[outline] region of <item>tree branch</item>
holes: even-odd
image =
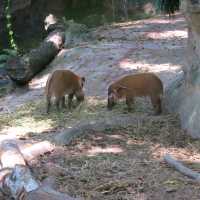
[[[164,160],[169,164],[169,166],[173,167],[178,171],[184,175],[189,177],[190,178],[194,179],[198,182],[200,182],[200,173],[196,172],[195,172],[192,170],[186,167],[181,163],[173,158],[171,155],[167,154],[164,156]]]

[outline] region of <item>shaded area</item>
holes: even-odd
[[[187,199],[192,195],[193,199],[199,199],[199,185],[191,181],[167,166],[163,161],[163,154],[170,152],[179,159],[186,161],[186,165],[198,170],[200,156],[199,151],[199,142],[194,140],[184,135],[180,129],[178,117],[170,116],[156,118],[152,118],[144,122],[140,121],[132,126],[135,128],[129,128],[121,130],[108,130],[105,132],[98,132],[75,139],[71,145],[62,148],[60,147],[50,155],[43,157],[42,161],[34,165],[35,171],[40,179],[44,178],[49,174],[56,176],[57,182],[61,191],[68,191],[71,195],[76,194],[80,195],[86,198],[97,199],[136,199],[140,198],[145,199],[174,199]]]

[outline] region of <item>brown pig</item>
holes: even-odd
[[[48,114],[51,104],[51,99],[54,95],[57,109],[59,110],[60,102],[62,106],[62,108],[66,107],[65,102],[65,95],[68,95],[68,106],[70,110],[73,98],[75,95],[78,102],[79,103],[84,100],[84,94],[83,87],[85,82],[85,78],[77,75],[71,71],[69,70],[55,70],[49,77],[47,81],[45,91],[46,95],[47,107],[47,112]]]
[[[150,98],[156,114],[160,114],[162,111],[161,100],[163,93],[163,86],[162,82],[155,74],[151,73],[141,73],[137,74],[129,75],[123,77],[110,85],[108,89],[108,104],[107,106],[110,111],[114,105],[115,105],[117,100],[122,98],[126,98],[126,103],[128,107],[128,111],[131,111],[132,107],[132,105],[134,102],[134,97],[138,97],[149,96]]]

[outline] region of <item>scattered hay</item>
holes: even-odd
[[[38,177],[44,174],[53,174],[57,177],[58,185],[61,191],[67,192],[71,195],[83,196],[86,199],[94,199],[98,200],[103,199],[109,200],[128,199],[161,199],[165,200],[172,199],[187,199],[192,195],[194,199],[198,199],[200,186],[190,181],[190,179],[184,178],[177,172],[166,165],[163,161],[163,154],[169,151],[173,152],[173,155],[179,154],[179,158],[184,158],[186,151],[192,157],[198,156],[200,151],[200,145],[198,146],[196,141],[187,136],[181,137],[185,133],[180,129],[178,116],[170,115],[156,117],[149,117],[145,120],[140,121],[131,128],[116,130],[108,130],[104,132],[97,132],[93,134],[83,135],[76,139],[68,146],[58,148],[52,155],[43,157],[41,166],[41,162],[37,164],[36,168]],[[49,167],[49,163],[56,163],[57,167],[60,166],[59,170]],[[179,140],[179,137],[182,138],[181,145],[174,140]],[[116,152],[116,148],[121,149],[121,151]],[[193,143],[196,146],[191,150]],[[169,137],[170,132],[174,137]]]
[[[39,161],[33,164],[33,170],[36,176],[41,180],[50,175],[55,176],[58,184],[59,190],[70,194],[71,195],[84,197],[85,199],[108,200],[160,199],[161,196],[163,200],[174,199],[187,199],[192,196],[195,199],[199,199],[199,192],[200,186],[190,182],[190,179],[183,179],[179,173],[172,169],[167,167],[163,161],[163,155],[168,152],[175,156],[181,160],[187,160],[191,162],[200,160],[200,146],[199,141],[192,139],[183,132],[180,128],[179,116],[169,115],[151,116],[152,110],[151,106],[145,99],[137,101],[134,113],[127,113],[125,103],[121,102],[109,113],[106,108],[106,101],[92,98],[88,98],[81,108],[75,109],[71,112],[64,110],[58,113],[54,107],[48,116],[45,112],[45,101],[32,102],[21,107],[14,113],[6,114],[0,116],[1,131],[11,127],[15,128],[19,127],[24,128],[25,139],[31,139],[35,141],[42,140],[52,140],[54,134],[67,127],[71,126],[84,119],[90,120],[119,115],[125,112],[127,117],[136,118],[136,123],[126,127],[115,129],[107,129],[104,131],[83,135],[77,138],[68,146],[62,147],[58,147],[52,154],[41,157]],[[31,126],[31,131],[26,128]]]

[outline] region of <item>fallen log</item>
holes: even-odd
[[[6,67],[8,76],[9,76],[12,81],[19,85],[24,85],[28,83],[36,74],[42,70],[50,63],[63,47],[65,40],[65,33],[64,26],[62,29],[59,25],[59,28],[55,30],[53,28],[53,30],[41,44],[38,48],[32,50],[28,53],[19,58],[19,56],[13,57],[7,61]]]
[[[87,41],[89,36],[88,35],[88,30],[86,26],[82,24],[76,24],[73,20],[65,21],[64,22],[57,19],[50,15],[46,21],[45,30],[46,28],[48,34],[47,38],[43,41],[39,47],[30,51],[30,52],[26,54],[21,57],[17,56],[13,57],[7,61],[6,65],[7,73],[11,80],[15,82],[18,85],[24,85],[28,83],[35,75],[41,71],[52,61],[62,48],[77,45],[86,40]]]
[[[194,171],[186,167],[181,163],[173,158],[171,155],[167,154],[164,157],[164,159],[169,165],[170,166],[174,168],[178,171],[184,175],[197,181],[198,182],[200,182],[200,173]]]
[[[0,148],[0,160],[1,164],[0,177],[0,190],[3,195],[6,199],[12,198],[16,200],[34,200],[38,199],[47,200],[73,200],[75,199],[66,194],[55,191],[52,187],[53,184],[48,184],[48,182],[41,183],[34,178],[25,160],[23,155],[15,141],[11,140],[8,140],[1,143]]]
[[[22,152],[24,159],[25,157],[25,160],[29,162],[29,161],[34,160],[32,159],[39,157],[37,156],[43,155],[48,152],[52,152],[54,150],[54,146],[49,142],[47,141],[43,141],[35,144],[33,144],[30,146],[21,148],[20,146],[20,148],[21,154]]]

